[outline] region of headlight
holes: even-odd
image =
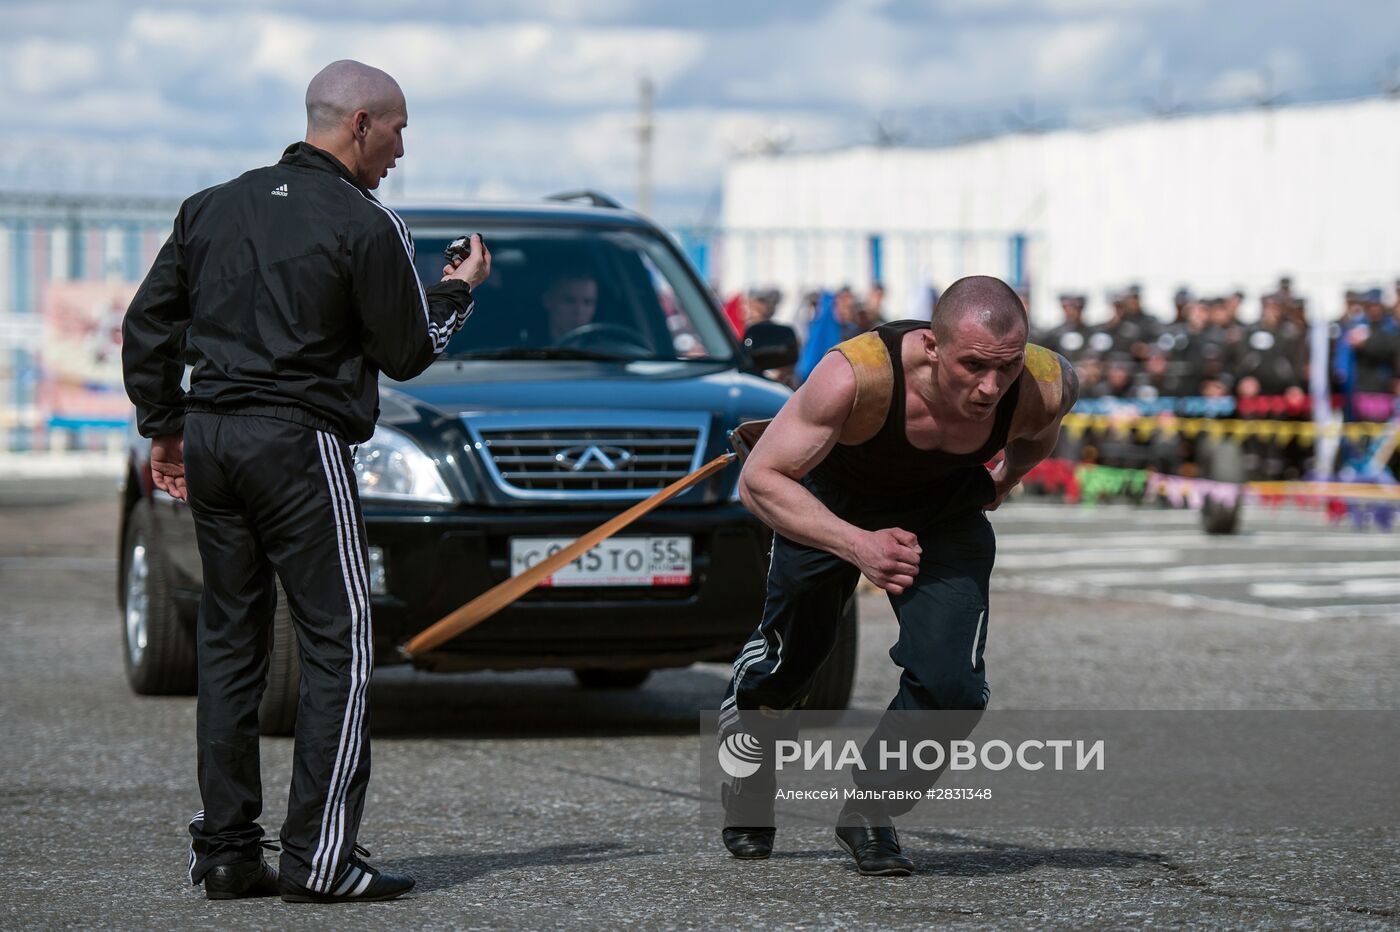
[[[360,496],[369,499],[450,503],[454,500],[443,481],[434,462],[406,435],[381,425],[369,441],[359,446],[355,459],[355,470]]]

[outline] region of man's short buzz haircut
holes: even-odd
[[[395,80],[385,72],[359,62],[347,59],[334,62],[324,68],[311,80],[306,93],[306,105],[308,129],[314,132],[330,131],[358,110],[362,109],[377,117],[402,107],[402,92]]]
[[[954,334],[964,321],[972,320],[984,327],[996,338],[1005,337],[1018,328],[1028,334],[1029,326],[1024,305],[1015,291],[1004,282],[994,277],[977,275],[965,277],[956,281],[942,293],[932,314],[931,325],[934,336],[939,344],[948,345],[954,341]]]

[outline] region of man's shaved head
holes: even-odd
[[[1028,323],[1023,303],[1014,290],[998,278],[977,275],[965,277],[956,281],[943,292],[932,314],[931,327],[938,345],[947,346],[955,342],[955,335],[965,322],[971,321],[983,327],[993,336],[999,338],[1008,336],[1018,328],[1024,333],[1028,332]]]
[[[338,127],[360,109],[375,117],[388,113],[406,111],[404,96],[397,82],[385,72],[353,60],[339,60],[325,67],[311,80],[306,93],[308,135],[327,133]]]

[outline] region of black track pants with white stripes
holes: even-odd
[[[303,679],[287,815],[281,833],[281,873],[314,891],[328,891],[356,841],[370,767],[367,703],[373,657],[365,540],[350,450],[332,434],[274,418],[190,412],[183,437],[187,484],[203,568],[203,592],[198,621],[198,777],[204,809],[192,825],[191,881],[198,882],[211,867],[259,856],[261,801],[257,709],[265,685],[276,595],[273,575],[282,580],[299,643]]]
[[[989,694],[983,657],[987,634],[988,589],[995,550],[994,532],[982,511],[971,512],[917,530],[922,553],[914,585],[889,599],[899,623],[899,639],[889,653],[902,672],[891,710],[974,710],[986,707]],[[858,568],[831,554],[775,535],[763,619],[734,664],[734,672],[722,708],[788,710],[802,705],[816,674],[836,643],[842,611],[860,579]]]
[[[995,555],[995,534],[980,509],[922,520],[916,511],[904,516],[865,514],[854,503],[827,494],[826,502],[841,516],[869,528],[904,526],[918,534],[922,553],[914,585],[889,599],[899,624],[899,636],[889,655],[901,669],[898,690],[887,708],[893,712],[983,710],[990,700],[984,656],[987,636],[988,588]],[[741,731],[790,738],[797,723],[777,724],[764,712],[802,708],[816,674],[836,643],[841,615],[860,578],[858,568],[827,552],[775,535],[763,619],[739,656],[718,718],[721,735]],[[765,764],[754,777],[730,783],[727,791],[730,825],[769,826],[775,785],[770,748],[765,748]],[[882,774],[857,774],[859,787],[900,787],[922,781],[921,789],[932,784],[938,773]],[[909,726],[907,717],[885,715],[865,752],[878,761],[878,742]],[[939,737],[965,738],[978,715],[959,721],[968,731]]]

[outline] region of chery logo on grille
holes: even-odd
[[[573,471],[593,470],[608,471],[615,471],[633,460],[633,453],[625,449],[613,446],[587,445],[572,447],[561,451],[555,455],[555,461]]]

